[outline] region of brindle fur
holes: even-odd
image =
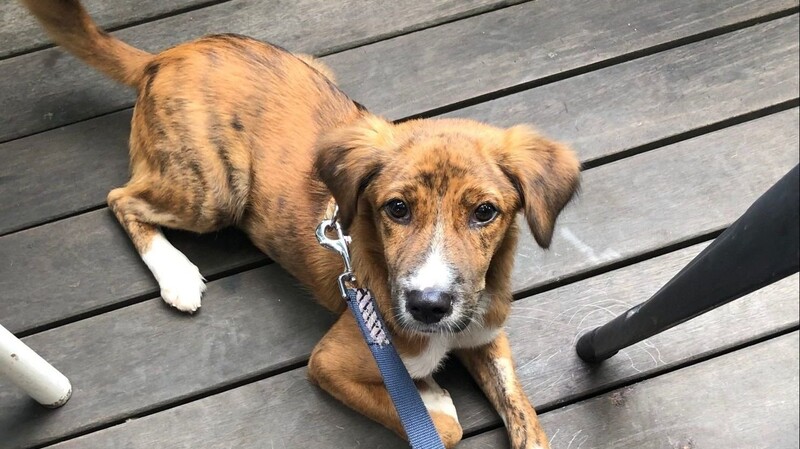
[[[416,120],[395,125],[368,112],[339,90],[329,69],[308,55],[294,55],[278,47],[236,34],[208,36],[153,55],[128,46],[98,28],[77,0],[23,0],[57,43],[100,71],[138,91],[130,140],[130,181],[109,193],[107,202],[140,253],[145,252],[161,226],[203,233],[234,225],[244,230],[255,244],[309,288],[320,303],[341,316],[314,350],[309,363],[309,378],[338,399],[403,436],[402,429],[376,367],[351,315],[345,312],[335,281],[342,268],[340,259],[317,245],[312,234],[333,195],[341,209],[341,219],[353,238],[352,250],[357,278],[373,290],[383,311],[394,310],[392,279],[420,264],[434,229],[434,218],[445,224],[446,244],[459,268],[457,283],[473,293],[463,295],[464,307],[477,327],[500,328],[509,314],[511,299],[510,277],[517,237],[515,215],[522,210],[537,241],[545,248],[550,242],[556,217],[577,189],[579,165],[572,152],[524,127],[500,129],[468,120]],[[549,447],[535,414],[513,373],[498,370],[497,359],[511,359],[506,335],[501,331],[491,343],[457,352],[507,423],[514,448]],[[415,356],[425,351],[431,336],[412,331],[397,320],[393,313],[384,313],[401,356]],[[389,221],[382,211],[383,203],[400,195],[413,207],[415,219],[407,226]],[[492,224],[478,228],[468,226],[470,210],[487,199],[495,203],[501,213]],[[463,436],[459,423],[447,414],[431,413],[447,447],[453,447]]]

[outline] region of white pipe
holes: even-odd
[[[47,407],[56,408],[65,404],[71,396],[72,390],[71,384],[67,378],[0,324],[0,378],[6,378],[23,390],[39,403]]]

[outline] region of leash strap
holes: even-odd
[[[408,438],[410,444],[413,449],[444,449],[444,446],[414,383],[391,342],[390,338],[371,292],[366,289],[347,288],[346,293],[348,306],[354,315],[363,336],[379,368],[385,384]]]

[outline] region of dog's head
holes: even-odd
[[[557,216],[576,191],[579,178],[579,163],[574,153],[563,145],[546,139],[524,126],[502,129],[467,120],[416,120],[395,125],[374,116],[366,116],[354,125],[328,132],[319,142],[315,169],[338,203],[342,225],[353,230],[352,239],[369,238],[372,252],[386,265],[394,318],[402,328],[419,332],[460,331],[487,311],[492,295],[487,291],[487,277],[496,254],[512,231],[517,213],[521,209],[537,242],[543,247],[549,246]]]

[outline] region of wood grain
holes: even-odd
[[[798,323],[798,296],[796,275],[621,352],[600,369],[589,369],[575,356],[572,344],[581,330],[607,321],[611,315],[649,296],[705,246],[700,245],[516,302],[508,326],[517,364],[528,392],[537,405],[550,407],[569,399],[653,374]],[[376,424],[341,405],[305,380],[305,369],[298,369],[91,434],[56,447],[104,448],[191,447],[223,448],[300,447],[309,448],[360,447],[403,448],[404,443]],[[147,347],[148,362],[135,372],[119,369],[126,374],[94,373],[77,359],[58,350],[66,339],[59,334],[72,325],[25,339],[33,348],[42,348],[67,375],[85,380],[85,385],[104,391],[147,389],[150,401],[159,396],[162,404],[186,389],[182,383],[150,375],[165,364],[175,367],[184,365],[168,359],[177,349],[150,343],[158,336],[149,335],[154,312],[123,310],[102,316],[105,320],[128,323],[125,327],[145,329],[138,335],[124,334],[125,340],[137,340],[135,347]],[[135,394],[116,393],[114,401],[97,402],[108,393],[86,392],[82,407],[61,409],[58,421],[35,420],[36,429],[19,442],[43,435],[51,436],[68,431],[70,426],[86,426],[124,415],[122,410],[140,403]],[[439,379],[453,396],[461,421],[468,432],[501,422],[461,369],[450,369]],[[218,326],[205,324],[203,339],[184,348],[194,383],[198,377],[215,379],[214,374],[206,375],[205,362],[212,373],[221,369],[219,361],[190,350],[221,338]],[[321,330],[283,316],[284,326],[302,326],[295,338],[310,346]],[[86,352],[109,342],[102,335],[86,336],[86,329],[72,331]],[[252,341],[272,326],[272,315],[262,315],[258,328],[236,327],[241,332],[249,332]],[[215,322],[233,313],[224,300],[206,310]],[[264,354],[240,349],[249,356],[231,369],[252,369],[251,357],[260,361]],[[0,395],[1,404],[24,409],[18,401],[30,401],[26,398]],[[262,300],[244,297],[236,307]],[[183,376],[183,368],[173,368],[175,378]],[[17,418],[21,424],[32,420],[25,414]],[[5,424],[9,429],[18,424],[15,419]],[[97,330],[97,324],[76,323]],[[175,323],[182,330],[192,323]],[[0,417],[10,415],[0,409]]]
[[[522,233],[513,276],[514,287],[518,290],[529,289],[568,275],[574,275],[652,250],[722,229],[734,221],[763,193],[798,163],[800,148],[797,128],[800,122],[797,108],[749,122],[615,162],[585,172],[580,197],[560,216],[550,251],[540,251],[529,233]]]
[[[139,258],[125,232],[106,208],[16,234],[14,238],[0,238],[0,252],[3,256],[0,262],[0,315],[5,326],[13,332],[23,331],[62,319],[79,315],[107,306],[158,294],[158,287],[149,271]],[[265,261],[266,257],[252,246],[240,231],[228,230],[223,232],[199,236],[185,232],[167,232],[168,238],[198,266],[205,277],[212,277],[225,271]]]
[[[800,63],[796,57],[800,44],[796,36],[799,30],[798,15],[784,18],[633,61],[616,65],[562,81],[458,110],[445,116],[474,118],[503,126],[510,126],[520,123],[532,123],[544,133],[570,143],[578,152],[585,163],[670,137],[669,132],[684,133],[776,104],[797,99],[800,94]]]
[[[711,447],[737,449],[798,447],[800,419],[798,415],[798,333],[794,333],[628,387],[543,415],[542,424],[551,429],[552,448],[571,448],[661,449],[666,447],[684,449]],[[509,446],[503,430],[497,430],[466,440],[458,449],[503,449]]]
[[[414,29],[516,2],[499,0],[447,0],[432,2],[422,0],[336,1],[304,0],[272,2],[236,0],[116,31],[112,34],[137,47],[153,52],[208,34],[221,33],[237,33],[268,41],[299,52],[318,54],[345,49]],[[0,61],[0,111],[15,111],[0,123],[0,142],[129,107],[135,98],[132,91],[119,86],[60,49],[52,48]]]
[[[39,444],[98,423],[123,419],[134,413],[284,367],[305,359],[312,346],[332,323],[332,317],[295,286],[295,282],[275,264],[210,283],[207,298],[198,314],[191,316],[172,310],[158,298],[31,336],[23,340],[71,379],[73,390],[69,408],[59,408],[56,420],[51,412],[42,408],[8,384],[0,384],[0,432],[3,448],[13,448]]]
[[[578,336],[650,296],[706,245],[696,245],[531,296],[531,289],[662,249],[727,226],[767,188],[798,162],[800,116],[794,108],[585,171],[582,196],[563,214],[551,251],[540,251],[524,232],[513,278],[518,295],[507,326],[522,383],[536,405],[553,411],[542,416],[556,447],[732,447],[798,447],[798,325],[800,309],[797,274],[625,350],[598,368],[582,364],[572,349]],[[72,379],[76,392],[65,408],[47,412],[10,385],[0,385],[0,448],[38,447],[67,439],[58,448],[120,448],[407,447],[400,439],[322,393],[305,380],[304,360],[333,320],[279,267],[268,263],[236,230],[203,237],[177,232],[168,237],[212,278],[202,311],[191,317],[175,312],[156,297],[157,286],[106,209],[102,209],[0,237],[0,320],[13,330],[34,333],[23,339]],[[513,87],[563,76],[581,68],[638,55],[647,49],[798,6],[796,0],[694,2],[574,1],[538,0],[328,56],[357,98],[396,119]],[[577,145],[583,161],[593,161],[753,111],[796,100],[798,93],[798,16],[793,15],[525,91],[455,112],[501,124],[536,121],[550,134]],[[243,32],[313,52],[337,51],[517,2],[466,1],[428,2],[271,2],[233,1],[120,31],[152,49],[214,30]],[[0,145],[0,233],[97,207],[109,187],[124,180],[128,110]],[[129,97],[52,49],[0,61],[0,109],[16,113],[0,123],[0,140],[58,126],[128,105]],[[458,363],[450,363],[438,379],[452,394],[467,433],[502,425]],[[502,429],[467,440],[461,447],[505,447]],[[634,385],[565,407],[561,405],[625,385]],[[156,14],[148,0],[134,14]],[[770,340],[724,355],[719,355],[762,339]]]
[[[469,108],[454,114],[502,125],[533,123],[551,135],[574,145],[584,161],[590,161],[734,116],[771,106],[798,97],[797,20],[796,16],[580,76]],[[0,234],[103,204],[108,190],[124,183],[127,177],[127,137],[131,112],[125,111],[25,138],[0,145]],[[429,92],[424,79],[416,78],[425,95],[397,95],[424,101]],[[379,110],[391,107],[391,100],[383,99],[374,106]],[[382,89],[362,90],[365,96],[381,95]],[[82,176],[88,170],[93,176]]]
[[[797,0],[775,2],[726,0],[722,1],[690,1],[653,2],[600,0],[575,1],[539,0],[474,18],[411,34],[324,59],[337,73],[344,90],[370,108],[380,106],[380,112],[395,119],[420,113],[535,81],[554,77],[576,69],[733,24],[797,6]],[[763,44],[760,49],[769,49],[772,45],[759,39],[748,45]],[[690,73],[680,71],[674,80]],[[728,58],[722,66],[738,58]],[[413,58],[408,57],[409,49],[413,49]]]

